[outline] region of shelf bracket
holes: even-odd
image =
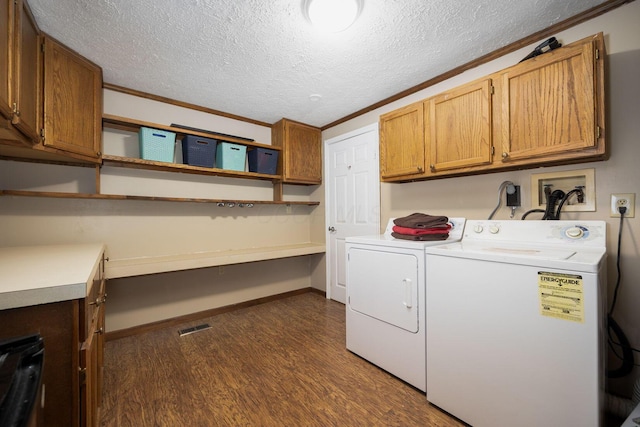
[[[274,180],[273,183],[273,199],[276,203],[277,202],[283,201],[283,184],[282,180]]]

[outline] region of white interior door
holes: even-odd
[[[327,297],[343,303],[346,301],[346,281],[345,238],[351,236],[379,234],[380,230],[379,152],[378,123],[366,127],[326,141],[325,154],[327,243]]]

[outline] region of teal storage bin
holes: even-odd
[[[229,170],[241,171],[245,171],[246,155],[246,146],[227,142],[221,142],[219,141],[217,145],[216,158],[216,164],[217,168]]]
[[[149,128],[145,127],[141,127],[139,132],[140,154],[141,159],[165,162],[174,162],[175,146],[176,134],[172,132]]]

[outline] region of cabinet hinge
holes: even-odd
[[[41,128],[40,133],[41,138],[44,139],[45,137],[45,129],[43,128]]]
[[[44,54],[45,50],[45,46],[44,42],[42,43],[41,44],[41,50]]]
[[[491,146],[491,156],[495,155],[495,147],[493,146]]]
[[[600,126],[596,126],[596,139],[600,139],[601,137],[601,128]]]
[[[492,85],[491,84],[490,91],[491,95],[495,94],[495,87]]]
[[[597,47],[595,50],[595,59],[598,60],[600,59],[599,49]]]
[[[87,369],[85,368],[79,368],[79,379],[80,385],[84,385],[86,382],[86,373]]]

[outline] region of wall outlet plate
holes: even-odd
[[[628,209],[623,216],[632,218],[635,217],[635,193],[616,193],[611,195],[611,200],[610,217],[620,217],[620,214],[618,210],[619,207],[625,207]]]

